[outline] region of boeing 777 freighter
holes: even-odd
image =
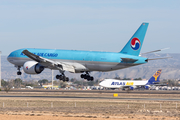
[[[47,68],[55,70],[59,70],[60,74],[61,75],[56,75],[56,78],[64,81],[68,81],[70,79],[69,78],[65,76],[64,72],[67,71],[74,73],[82,73],[80,77],[89,80],[93,80],[94,78],[88,74],[92,71],[100,71],[104,72],[116,70],[134,66],[146,63],[151,59],[140,57],[139,55],[144,39],[148,27],[148,23],[142,23],[141,25],[124,47],[120,52],[108,52],[86,51],[71,50],[49,49],[37,49],[27,48],[21,49],[11,52],[7,59],[10,63],[14,64],[17,68],[18,70],[17,75],[21,75],[20,68],[23,67],[24,72],[28,74],[39,74],[45,69],[43,68]]]

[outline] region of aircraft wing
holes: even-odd
[[[62,71],[68,71],[74,73],[75,73],[75,71],[74,66],[70,65],[66,63],[53,61],[54,60],[47,59],[43,57],[36,55],[32,53],[27,50],[23,50],[23,52],[21,52],[33,60],[37,62],[46,67],[51,68],[55,68]]]

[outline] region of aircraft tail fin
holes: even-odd
[[[128,42],[120,52],[120,53],[132,55],[139,56],[140,51],[143,43],[144,39],[149,23],[142,23],[141,25],[131,38]]]
[[[161,71],[163,70],[159,69],[160,70],[156,71],[156,73],[149,79],[147,84],[149,85],[153,84],[158,83],[160,82],[159,78],[160,80]]]

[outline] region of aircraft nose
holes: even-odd
[[[15,52],[11,52],[8,56],[7,59],[10,63],[13,63],[13,57],[15,56]]]
[[[104,81],[103,81],[99,83],[100,86],[104,86]]]
[[[100,82],[99,85],[102,86],[102,82]]]
[[[8,61],[10,62],[11,61],[10,54],[9,54],[7,58]]]
[[[7,58],[8,62],[9,60],[9,55]]]

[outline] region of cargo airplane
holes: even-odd
[[[144,87],[145,89],[149,89],[149,87],[153,85],[157,85],[161,82],[160,81],[161,69],[160,69],[148,80],[125,80],[109,79],[104,79],[101,83],[100,81],[99,85],[106,88],[116,89],[117,88],[123,88],[121,89],[127,88],[131,90],[132,90],[139,87]]]
[[[143,64],[148,62],[150,59],[143,57],[139,56],[140,51],[143,43],[146,32],[148,27],[148,23],[142,23],[141,25],[124,47],[120,52],[109,52],[87,51],[71,50],[49,49],[35,49],[29,48],[19,49],[12,52],[10,54],[7,58],[7,59],[10,63],[14,64],[17,69],[18,70],[17,75],[21,75],[20,67],[21,68],[22,67],[25,73],[30,74],[39,74],[46,68],[52,69],[55,70],[59,70],[60,74],[55,77],[60,80],[67,81],[69,80],[69,78],[65,76],[64,71],[68,71],[72,73],[82,73],[80,77],[89,80],[87,81],[95,79],[90,75],[91,70],[92,71],[98,71],[105,72],[110,71],[127,68],[130,67]]]

